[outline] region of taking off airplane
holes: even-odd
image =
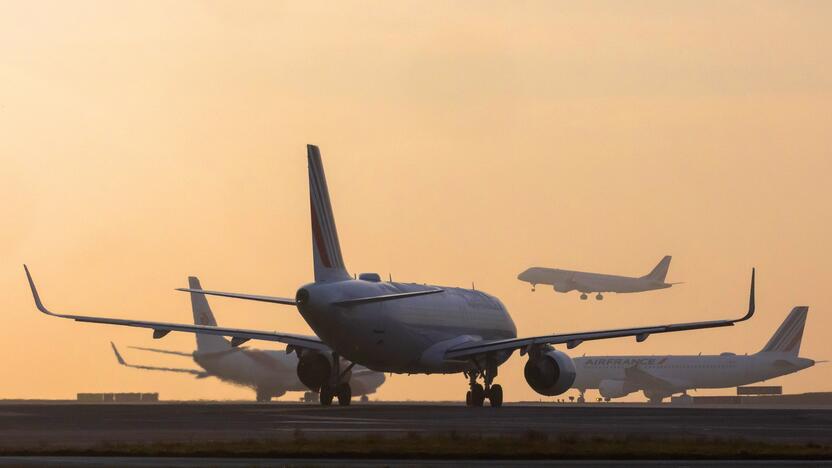
[[[317,336],[307,336],[267,331],[51,313],[42,303],[29,271],[25,269],[36,306],[42,313],[83,322],[101,323],[152,329],[155,339],[174,331],[230,336],[232,348],[252,339],[287,343],[287,352],[295,352],[299,359],[297,370],[298,378],[308,387],[320,390],[321,405],[329,405],[336,396],[340,404],[349,404],[352,390],[348,379],[350,371],[357,363],[375,371],[405,374],[457,373],[464,375],[468,381],[466,404],[481,407],[487,398],[492,406],[502,406],[503,388],[494,382],[499,367],[516,351],[528,358],[523,371],[527,382],[538,394],[553,396],[568,391],[575,379],[575,365],[568,355],[551,346],[564,343],[570,350],[585,341],[633,336],[639,343],[653,334],[729,326],[751,318],[754,313],[754,271],[752,277],[748,312],[738,319],[720,320],[520,337],[509,313],[498,298],[477,290],[383,281],[377,273],[363,273],[354,278],[345,267],[319,150],[315,145],[307,145],[314,281],[299,288],[293,298],[210,291],[193,288],[184,291],[280,304],[295,307]]]
[[[297,372],[298,359],[296,355],[276,350],[261,350],[239,347],[233,347],[227,339],[221,336],[196,333],[196,350],[192,353],[141,347],[135,349],[179,356],[191,357],[203,370],[161,367],[129,364],[123,358],[115,346],[111,344],[117,360],[123,366],[140,369],[184,373],[193,375],[197,378],[215,377],[228,383],[253,388],[256,392],[256,401],[263,402],[282,396],[287,392],[307,392],[311,390],[299,380]],[[349,382],[353,396],[361,396],[363,401],[367,401],[367,395],[374,393],[385,381],[384,374],[356,366],[350,373]],[[191,292],[191,299],[194,324],[215,327],[217,323],[205,295]],[[202,289],[197,277],[189,277],[189,288],[194,289]]]
[[[669,288],[676,283],[666,283],[665,280],[672,256],[667,255],[648,274],[640,277],[632,277],[539,267],[529,268],[518,275],[519,280],[530,283],[534,292],[537,284],[551,285],[556,292],[566,293],[575,290],[581,291],[580,299],[585,301],[590,293],[596,293],[595,300],[603,300],[603,293],[607,292],[622,293],[632,293]]]
[[[793,373],[813,366],[816,361],[798,356],[809,307],[800,306],[794,308],[768,342],[758,353],[751,355],[739,355],[729,352],[724,352],[718,355],[660,356],[587,356],[574,359],[576,367],[576,378],[572,386],[581,392],[577,402],[585,402],[584,394],[587,389],[597,389],[606,400],[623,397],[637,391],[642,391],[651,402],[658,403],[667,397],[677,393],[686,393],[690,389],[713,388],[727,388],[750,384]]]

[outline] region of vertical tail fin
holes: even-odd
[[[670,262],[672,257],[668,255],[662,258],[660,262],[656,265],[650,273],[641,278],[659,282],[664,283],[669,268]]]
[[[307,144],[310,199],[313,253],[315,282],[337,281],[350,279],[343,260],[323,167],[320,152],[317,146]]]
[[[205,294],[190,293],[192,305],[194,324],[198,325],[217,326],[216,320],[211,310]],[[220,336],[196,333],[197,352],[213,352],[226,350],[231,348],[230,343],[224,338]],[[189,277],[189,288],[202,290],[198,277]]]
[[[793,308],[790,313],[765,346],[760,352],[771,352],[788,353],[797,356],[799,352],[808,312],[808,306],[799,306]]]

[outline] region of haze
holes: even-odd
[[[49,319],[35,311],[21,265],[28,262],[47,305],[53,310],[189,323],[189,295],[172,291],[197,274],[206,288],[289,296],[312,277],[305,144],[321,146],[347,268],[352,272],[374,271],[398,280],[478,287],[500,297],[512,313],[520,335],[732,317],[744,313],[751,266],[758,267],[758,315],[737,327],[652,337],[640,345],[629,338],[582,344],[570,354],[755,352],[761,348],[794,304],[811,306],[801,356],[832,359],[829,283],[832,174],[832,3],[820,1],[766,2],[228,2],[4,2],[0,2],[0,285],[2,292],[2,398],[71,398],[84,391],[160,391],[162,398],[253,398],[253,392],[212,381],[119,368],[108,342],[192,351],[194,336],[174,333],[155,343],[148,332]],[[601,304],[541,288],[534,294],[515,275],[532,265],[643,275],[666,253],[674,257],[667,280],[687,282],[669,290],[633,295],[609,295]],[[310,333],[303,320],[290,308],[212,298],[219,324]],[[390,377],[377,396],[383,399],[459,399],[467,383],[457,376]],[[828,365],[776,380],[788,392],[830,390]],[[540,399],[522,380],[522,359],[513,357],[498,376],[509,400]],[[185,359],[124,350],[130,362],[194,366]]]

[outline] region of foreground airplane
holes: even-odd
[[[580,299],[585,301],[590,293],[597,293],[596,300],[602,300],[604,292],[625,293],[632,293],[669,288],[676,283],[666,283],[665,280],[672,256],[665,256],[647,275],[639,277],[631,277],[557,269],[538,267],[529,268],[518,275],[519,280],[530,283],[534,292],[537,284],[551,285],[556,292],[566,293],[575,290],[581,291]]]
[[[690,389],[713,388],[729,388],[758,382],[793,373],[813,366],[815,361],[798,356],[809,307],[801,306],[794,308],[763,349],[756,354],[739,356],[733,353],[725,352],[719,355],[661,356],[588,356],[574,359],[577,374],[573,387],[581,391],[577,402],[585,402],[584,394],[587,389],[597,389],[606,400],[623,397],[637,391],[642,391],[651,402],[658,403],[667,397],[677,393],[685,393]]]
[[[121,365],[133,368],[191,374],[198,378],[213,377],[234,384],[255,389],[257,402],[265,402],[291,391],[307,392],[311,390],[297,378],[298,357],[283,351],[269,350],[259,350],[232,346],[228,340],[220,336],[196,333],[197,350],[192,353],[136,347],[141,350],[190,357],[204,370],[158,367],[128,364],[123,358],[115,346],[111,343],[117,360]],[[352,370],[349,382],[353,396],[361,396],[363,401],[367,401],[367,395],[374,393],[385,380],[384,374],[357,367]],[[204,294],[191,293],[192,310],[195,325],[218,326]],[[196,277],[189,277],[189,287],[193,289],[201,289],[199,281]]]
[[[335,395],[342,402],[349,402],[351,390],[348,380],[349,371],[356,363],[376,371],[408,374],[461,373],[468,379],[467,405],[482,406],[486,397],[492,406],[502,406],[503,388],[494,382],[499,367],[516,351],[528,358],[524,370],[525,381],[539,394],[553,396],[568,391],[575,378],[575,365],[568,355],[552,346],[563,343],[570,349],[585,341],[632,336],[640,343],[653,334],[729,326],[751,318],[754,313],[754,274],[753,269],[748,312],[743,317],[731,320],[720,320],[535,336],[518,338],[514,322],[503,304],[495,297],[477,290],[382,281],[377,273],[362,273],[355,278],[347,272],[343,259],[319,151],[316,146],[307,145],[308,158],[314,281],[298,289],[294,299],[290,298],[212,291],[191,288],[184,291],[294,306],[318,336],[307,336],[267,331],[84,316],[52,313],[43,305],[27,267],[26,273],[36,306],[43,313],[73,320],[153,329],[153,337],[160,338],[173,331],[229,336],[233,347],[252,339],[287,343],[287,351],[298,354],[298,378],[308,387],[320,390],[321,405],[329,405]]]

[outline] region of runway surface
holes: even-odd
[[[223,441],[262,439],[333,437],[399,436],[440,434],[523,435],[532,432],[553,436],[608,437],[644,436],[649,437],[728,439],[785,443],[832,443],[832,409],[755,409],[733,408],[621,407],[603,405],[531,406],[506,406],[502,408],[467,408],[463,406],[416,404],[372,404],[325,408],[314,405],[282,404],[161,403],[157,404],[0,404],[0,448],[67,446],[80,447],[103,443]]]
[[[518,461],[498,460],[494,461],[482,460],[437,460],[363,459],[294,459],[251,458],[247,459],[216,458],[126,457],[0,457],[0,466],[10,466],[111,467],[195,467],[216,466],[232,468],[255,467],[284,467],[289,466],[312,467],[355,467],[378,466],[406,468],[427,466],[444,468],[483,467],[501,467],[550,466],[584,468],[589,467],[630,467],[634,466],[655,467],[707,467],[722,466],[755,468],[763,466],[782,467],[807,467],[832,466],[832,462],[821,460],[754,460],[750,461],[734,460],[586,460],[522,460]]]

